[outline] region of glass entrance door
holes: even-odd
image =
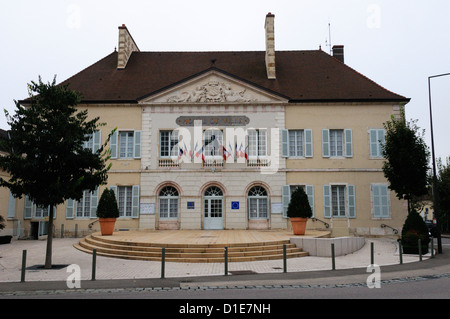
[[[204,198],[204,223],[203,228],[205,229],[214,230],[212,229],[219,230],[224,229],[223,214],[223,192],[217,187],[214,186],[209,188],[205,191]]]

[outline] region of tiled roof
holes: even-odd
[[[291,102],[358,102],[384,101],[403,102],[408,102],[409,99],[394,93],[384,88],[323,51],[276,51],[276,80],[267,79],[264,51],[232,52],[133,52],[125,69],[121,70],[117,69],[118,52],[114,52],[62,83],[69,84],[71,89],[79,91],[83,97],[83,102],[90,103],[135,103],[142,99],[212,69],[220,71],[255,86],[286,98]]]

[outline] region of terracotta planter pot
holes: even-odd
[[[297,218],[290,218],[294,235],[304,235],[305,233],[305,232],[307,221],[309,219],[305,218],[295,217]]]
[[[102,235],[104,236],[108,236],[112,235],[114,230],[116,219],[117,218],[99,218],[100,226]]]

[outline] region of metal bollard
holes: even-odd
[[[61,224],[61,238],[64,238],[64,224]]]
[[[91,280],[94,281],[96,280],[96,260],[97,250],[95,249],[93,249],[92,270],[92,276]]]
[[[401,239],[398,240],[399,246],[399,252],[400,264],[403,264],[402,250],[402,246]]]
[[[21,282],[25,282],[25,274],[26,262],[27,250],[23,250],[22,259],[21,277]]]
[[[432,236],[430,237],[431,251],[431,258],[434,258],[434,246],[433,248],[434,244],[434,237]]]
[[[161,279],[164,279],[165,277],[165,247],[162,247],[161,264]]]
[[[422,249],[421,244],[421,240],[419,237],[418,242],[419,257],[419,261],[422,261]]]
[[[75,229],[74,238],[78,238],[78,224],[75,224]]]
[[[335,270],[336,269],[335,264],[335,248],[334,243],[331,243],[331,247],[332,263],[332,270]]]
[[[224,273],[225,271],[225,276],[228,276],[228,247],[225,247],[224,250],[224,266],[225,268]]]
[[[284,244],[283,247],[283,272],[286,273],[287,271],[287,253],[286,244]]]
[[[375,243],[371,242],[371,265],[374,265],[374,244]]]

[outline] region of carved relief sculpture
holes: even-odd
[[[183,92],[178,95],[171,96],[167,100],[168,103],[184,103],[188,102],[195,103],[209,103],[232,102],[253,102],[257,100],[246,94],[246,89],[239,91],[233,91],[230,86],[230,85],[216,81],[211,81],[203,85],[196,87],[196,89],[190,92]]]

